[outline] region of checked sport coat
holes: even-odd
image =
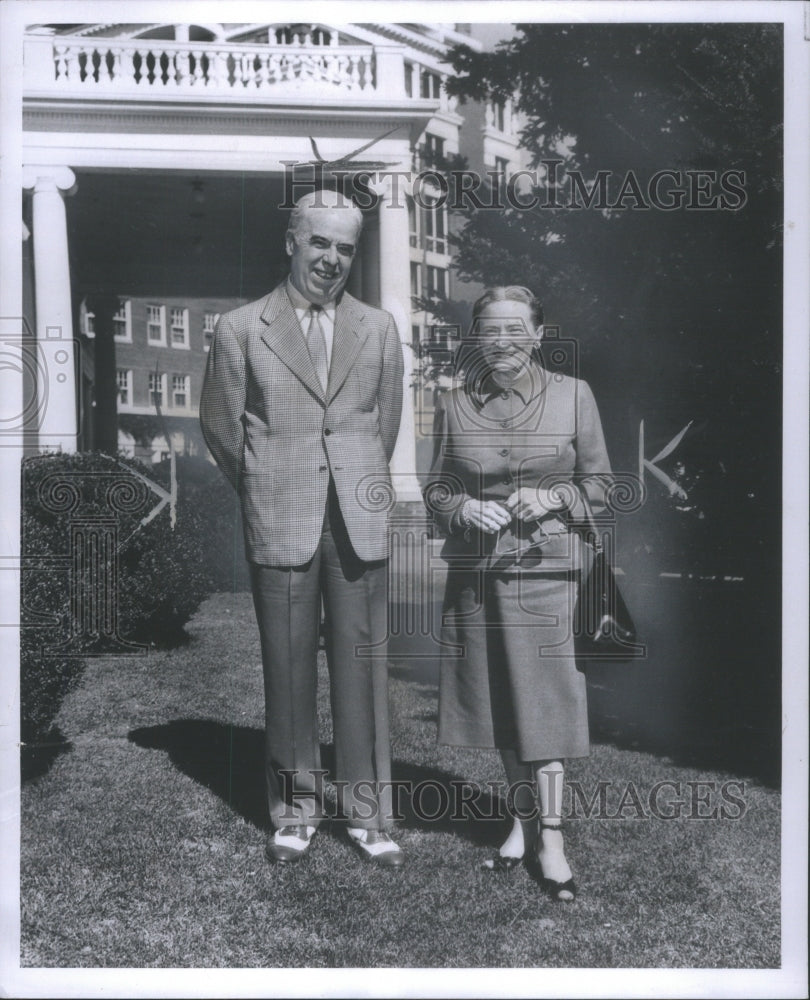
[[[221,316],[209,353],[200,404],[200,420],[206,442],[218,464],[241,498],[247,560],[268,566],[299,566],[309,561],[319,545],[331,476],[352,545],[360,559],[368,561],[387,558],[387,517],[394,498],[388,463],[393,452],[400,423],[403,387],[403,355],[397,330],[391,314],[367,305],[344,292],[336,306],[333,347],[326,394],[322,388],[284,282],[265,297]]]

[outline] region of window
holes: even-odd
[[[122,300],[119,300],[117,312],[113,316],[113,320],[114,340],[121,342],[132,342],[131,300]]]
[[[85,336],[91,339],[95,337],[95,314],[87,309],[86,300],[82,300],[80,307],[80,330]]]
[[[147,337],[148,343],[158,345],[165,345],[166,340],[165,321],[165,307],[161,305],[148,304],[147,307]]]
[[[418,309],[418,303],[414,300],[418,300],[421,294],[421,265],[417,262],[413,260],[410,264],[410,280],[412,303],[412,307]]]
[[[171,347],[178,348],[189,349],[188,322],[188,310],[181,307],[172,307],[170,311]]]
[[[447,216],[446,205],[436,206],[437,197],[426,194],[424,200],[426,205],[425,212],[425,231],[426,237],[425,244],[428,251],[444,254],[447,254]]]
[[[506,113],[505,103],[501,102],[492,102],[493,116],[493,122],[494,128],[501,132],[505,131]]]
[[[149,374],[149,384],[150,402],[152,406],[159,406],[162,408],[165,404],[165,376],[153,372]]]
[[[118,392],[118,404],[126,406],[132,405],[132,370],[117,369],[116,375]]]
[[[444,158],[445,153],[444,146],[445,141],[443,137],[436,136],[430,133],[426,133],[424,143],[422,149],[422,157],[424,165],[428,167],[434,167],[441,163]]]
[[[500,195],[505,194],[509,173],[509,162],[506,158],[500,157],[495,157],[494,178],[493,176],[494,186]]]
[[[441,78],[439,74],[425,70],[421,73],[420,88],[420,96],[424,99],[437,99],[440,97],[441,83]]]
[[[427,273],[428,295],[432,297],[435,296],[444,297],[448,297],[448,273],[446,269],[430,266],[426,268]]]
[[[210,349],[217,322],[220,314],[211,312],[205,312],[203,323],[204,351],[207,353]]]
[[[406,61],[404,64],[404,78],[406,95],[411,98],[414,96],[414,75],[416,71],[416,65]]]
[[[190,383],[190,377],[186,375],[180,375],[176,374],[172,376],[172,407],[179,409],[185,409],[189,407]]]
[[[453,349],[454,343],[459,337],[459,330],[457,326],[436,325],[431,327],[431,346],[438,350],[449,351]]]
[[[414,200],[411,196],[406,196],[409,224],[409,242],[411,247],[418,247],[419,243],[418,230],[418,214]]]

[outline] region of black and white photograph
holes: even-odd
[[[3,996],[803,997],[807,995],[808,332],[810,328],[810,4],[789,2],[368,2],[384,22],[356,22],[357,4],[132,0],[6,0],[0,7],[0,459],[2,467],[2,884],[0,990]]]

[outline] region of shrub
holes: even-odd
[[[203,560],[212,581],[214,591],[242,591],[250,588],[249,575],[245,559],[240,508],[236,493],[216,467],[204,459],[195,457],[177,458],[178,501],[198,511],[203,516]],[[169,462],[165,461],[155,467],[168,483],[169,473]]]
[[[49,731],[63,698],[80,679],[85,655],[122,652],[135,641],[162,645],[176,641],[186,623],[206,594],[234,585],[234,575],[223,556],[224,540],[234,539],[238,526],[232,492],[215,468],[200,460],[182,459],[177,461],[178,482],[174,526],[171,521],[168,503],[155,517],[148,518],[161,499],[147,484],[153,482],[170,491],[169,463],[148,467],[132,459],[92,454],[40,456],[25,461],[23,468],[22,547],[23,552],[21,674],[22,739],[25,743],[44,737]],[[92,568],[100,564],[106,571],[110,586],[101,588]]]

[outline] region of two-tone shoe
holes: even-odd
[[[296,824],[283,827],[271,832],[267,838],[265,852],[268,859],[273,863],[290,864],[300,861],[306,854],[309,848],[312,837],[315,831],[315,827],[302,824]]]
[[[405,861],[405,854],[385,831],[369,829],[349,828],[348,834],[353,845],[360,855],[365,861],[381,867],[394,868],[401,867]]]

